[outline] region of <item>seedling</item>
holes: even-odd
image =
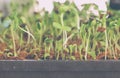
[[[61,4],[56,2],[55,1],[53,11],[50,13],[45,12],[43,16],[42,17],[39,13],[35,14],[27,14],[29,11],[30,6],[31,8],[32,2],[31,4],[30,2],[28,7],[26,7],[27,5],[16,4],[12,3],[11,6],[11,11],[10,16],[5,17],[5,19],[1,19],[1,15],[0,18],[0,27],[4,27],[5,28],[0,28],[0,47],[0,56],[4,59],[27,60],[25,59],[42,60],[50,60],[48,59],[55,60],[98,60],[105,59],[103,60],[111,59],[115,59],[115,60],[120,58],[119,51],[120,53],[120,25],[119,20],[120,22],[119,16],[120,12],[109,9],[111,15],[106,14],[102,14],[100,11],[97,16],[92,13],[88,12],[89,9],[91,5],[84,5],[85,7],[81,11],[76,7],[74,3],[70,3],[66,2]],[[92,4],[92,5],[97,10],[98,8]],[[17,8],[21,6],[20,10]]]

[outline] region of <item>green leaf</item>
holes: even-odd
[[[62,29],[65,31],[71,31],[71,28],[67,26],[63,26]]]
[[[53,25],[54,27],[64,31],[71,31],[71,28],[68,26],[62,26],[61,24],[54,22]]]
[[[90,54],[95,60],[96,56],[95,52],[88,52],[88,54]]]
[[[65,48],[63,49],[67,52],[69,52],[69,49],[67,48]]]
[[[120,18],[119,18],[117,24],[118,22],[119,27],[120,25]]]
[[[52,39],[48,38],[47,39],[46,37],[45,42],[48,44],[52,42]]]
[[[23,23],[26,23],[27,22],[26,18],[22,16],[21,19]]]
[[[93,20],[91,23],[92,26],[95,26],[96,24],[96,20]]]
[[[62,30],[62,28],[61,24],[60,24],[56,22],[54,22],[53,25],[54,27]]]
[[[70,7],[65,5],[62,5],[60,8],[60,12],[62,12],[62,13],[68,10]]]
[[[41,27],[41,23],[39,22],[37,22],[37,27],[40,31]]]
[[[72,59],[70,60],[74,60],[77,59],[73,56],[69,57]]]

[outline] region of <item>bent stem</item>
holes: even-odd
[[[78,12],[74,7],[70,7],[71,10],[73,10],[77,21],[76,20],[77,26],[78,32],[80,29],[80,18]],[[67,36],[67,32],[65,31],[63,31],[63,42],[64,40],[63,45],[66,49],[66,45],[68,41],[73,35],[73,34],[68,37]],[[63,17],[64,14],[62,12],[61,16],[61,20],[62,26],[64,26]]]
[[[34,41],[36,41],[35,37],[28,31],[25,30],[19,26],[18,27],[19,29],[25,32],[32,37]]]
[[[80,19],[77,9],[76,9],[73,7],[71,7],[71,10],[73,10],[75,14],[76,18],[77,22],[76,20],[77,25],[77,29],[80,30]]]
[[[30,35],[35,43],[33,44],[35,48],[36,46],[36,40],[33,34],[29,32],[31,31],[29,29],[26,25],[26,30],[22,28],[19,26],[18,27],[19,29],[28,34],[27,42],[26,46],[28,46],[30,42]]]

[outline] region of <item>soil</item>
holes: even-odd
[[[41,49],[41,51],[39,51],[29,52],[24,50],[17,53],[19,54],[15,57],[16,56],[14,56],[12,51],[14,50],[11,50],[13,49],[6,51],[7,45],[4,43],[0,43],[0,60],[46,60],[44,59],[49,60],[56,60],[57,56],[56,58],[57,53],[55,53],[52,49],[49,54],[51,54],[49,56],[45,57],[44,58],[45,51]],[[83,50],[80,52],[73,52],[72,54],[73,58],[74,56],[74,60],[83,60],[85,59],[84,54],[85,56],[85,51]],[[87,55],[87,59],[90,60],[103,60],[105,57],[105,52],[101,52],[96,55],[96,59],[95,59],[89,54]],[[108,54],[107,55],[107,59],[110,60],[110,59],[119,60],[120,58],[120,51],[117,47],[116,49],[117,55],[116,54],[114,58],[113,56],[109,54],[109,52],[107,52]],[[59,56],[58,60],[62,60],[63,57],[61,56],[64,55],[64,57],[71,57],[69,52],[64,51],[64,52],[59,54]],[[81,44],[80,40],[78,43],[75,39],[75,41],[71,42],[73,41],[69,41],[69,44],[75,44],[80,45]],[[67,60],[73,60],[73,59],[69,58],[64,58]],[[100,48],[100,44],[96,47],[99,48]]]

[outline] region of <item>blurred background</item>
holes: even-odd
[[[22,9],[20,8],[25,8],[26,10],[27,7],[31,7],[30,11],[32,12],[33,11],[41,10],[41,5],[42,7],[42,8],[49,7],[50,7],[50,2],[54,2],[53,1],[62,3],[63,2],[67,1],[65,0],[49,0],[51,1],[43,0],[45,1],[41,0],[0,0],[0,15],[3,16],[1,15],[5,16],[10,14],[9,13],[10,11],[11,13],[10,8],[13,8],[14,5],[14,8],[17,8],[16,11],[20,11]],[[107,4],[110,5],[111,8],[116,9],[120,9],[120,0],[105,0],[103,1],[107,3],[106,6]],[[102,2],[100,3],[102,6],[102,3],[103,5],[102,0],[98,0],[94,1],[95,0],[69,0],[70,2],[74,2],[75,4],[75,1],[77,1],[77,3],[82,3],[80,2],[85,3],[91,1],[95,2],[100,1]],[[103,9],[105,8],[103,7],[102,7]],[[20,10],[17,10],[18,9]]]

